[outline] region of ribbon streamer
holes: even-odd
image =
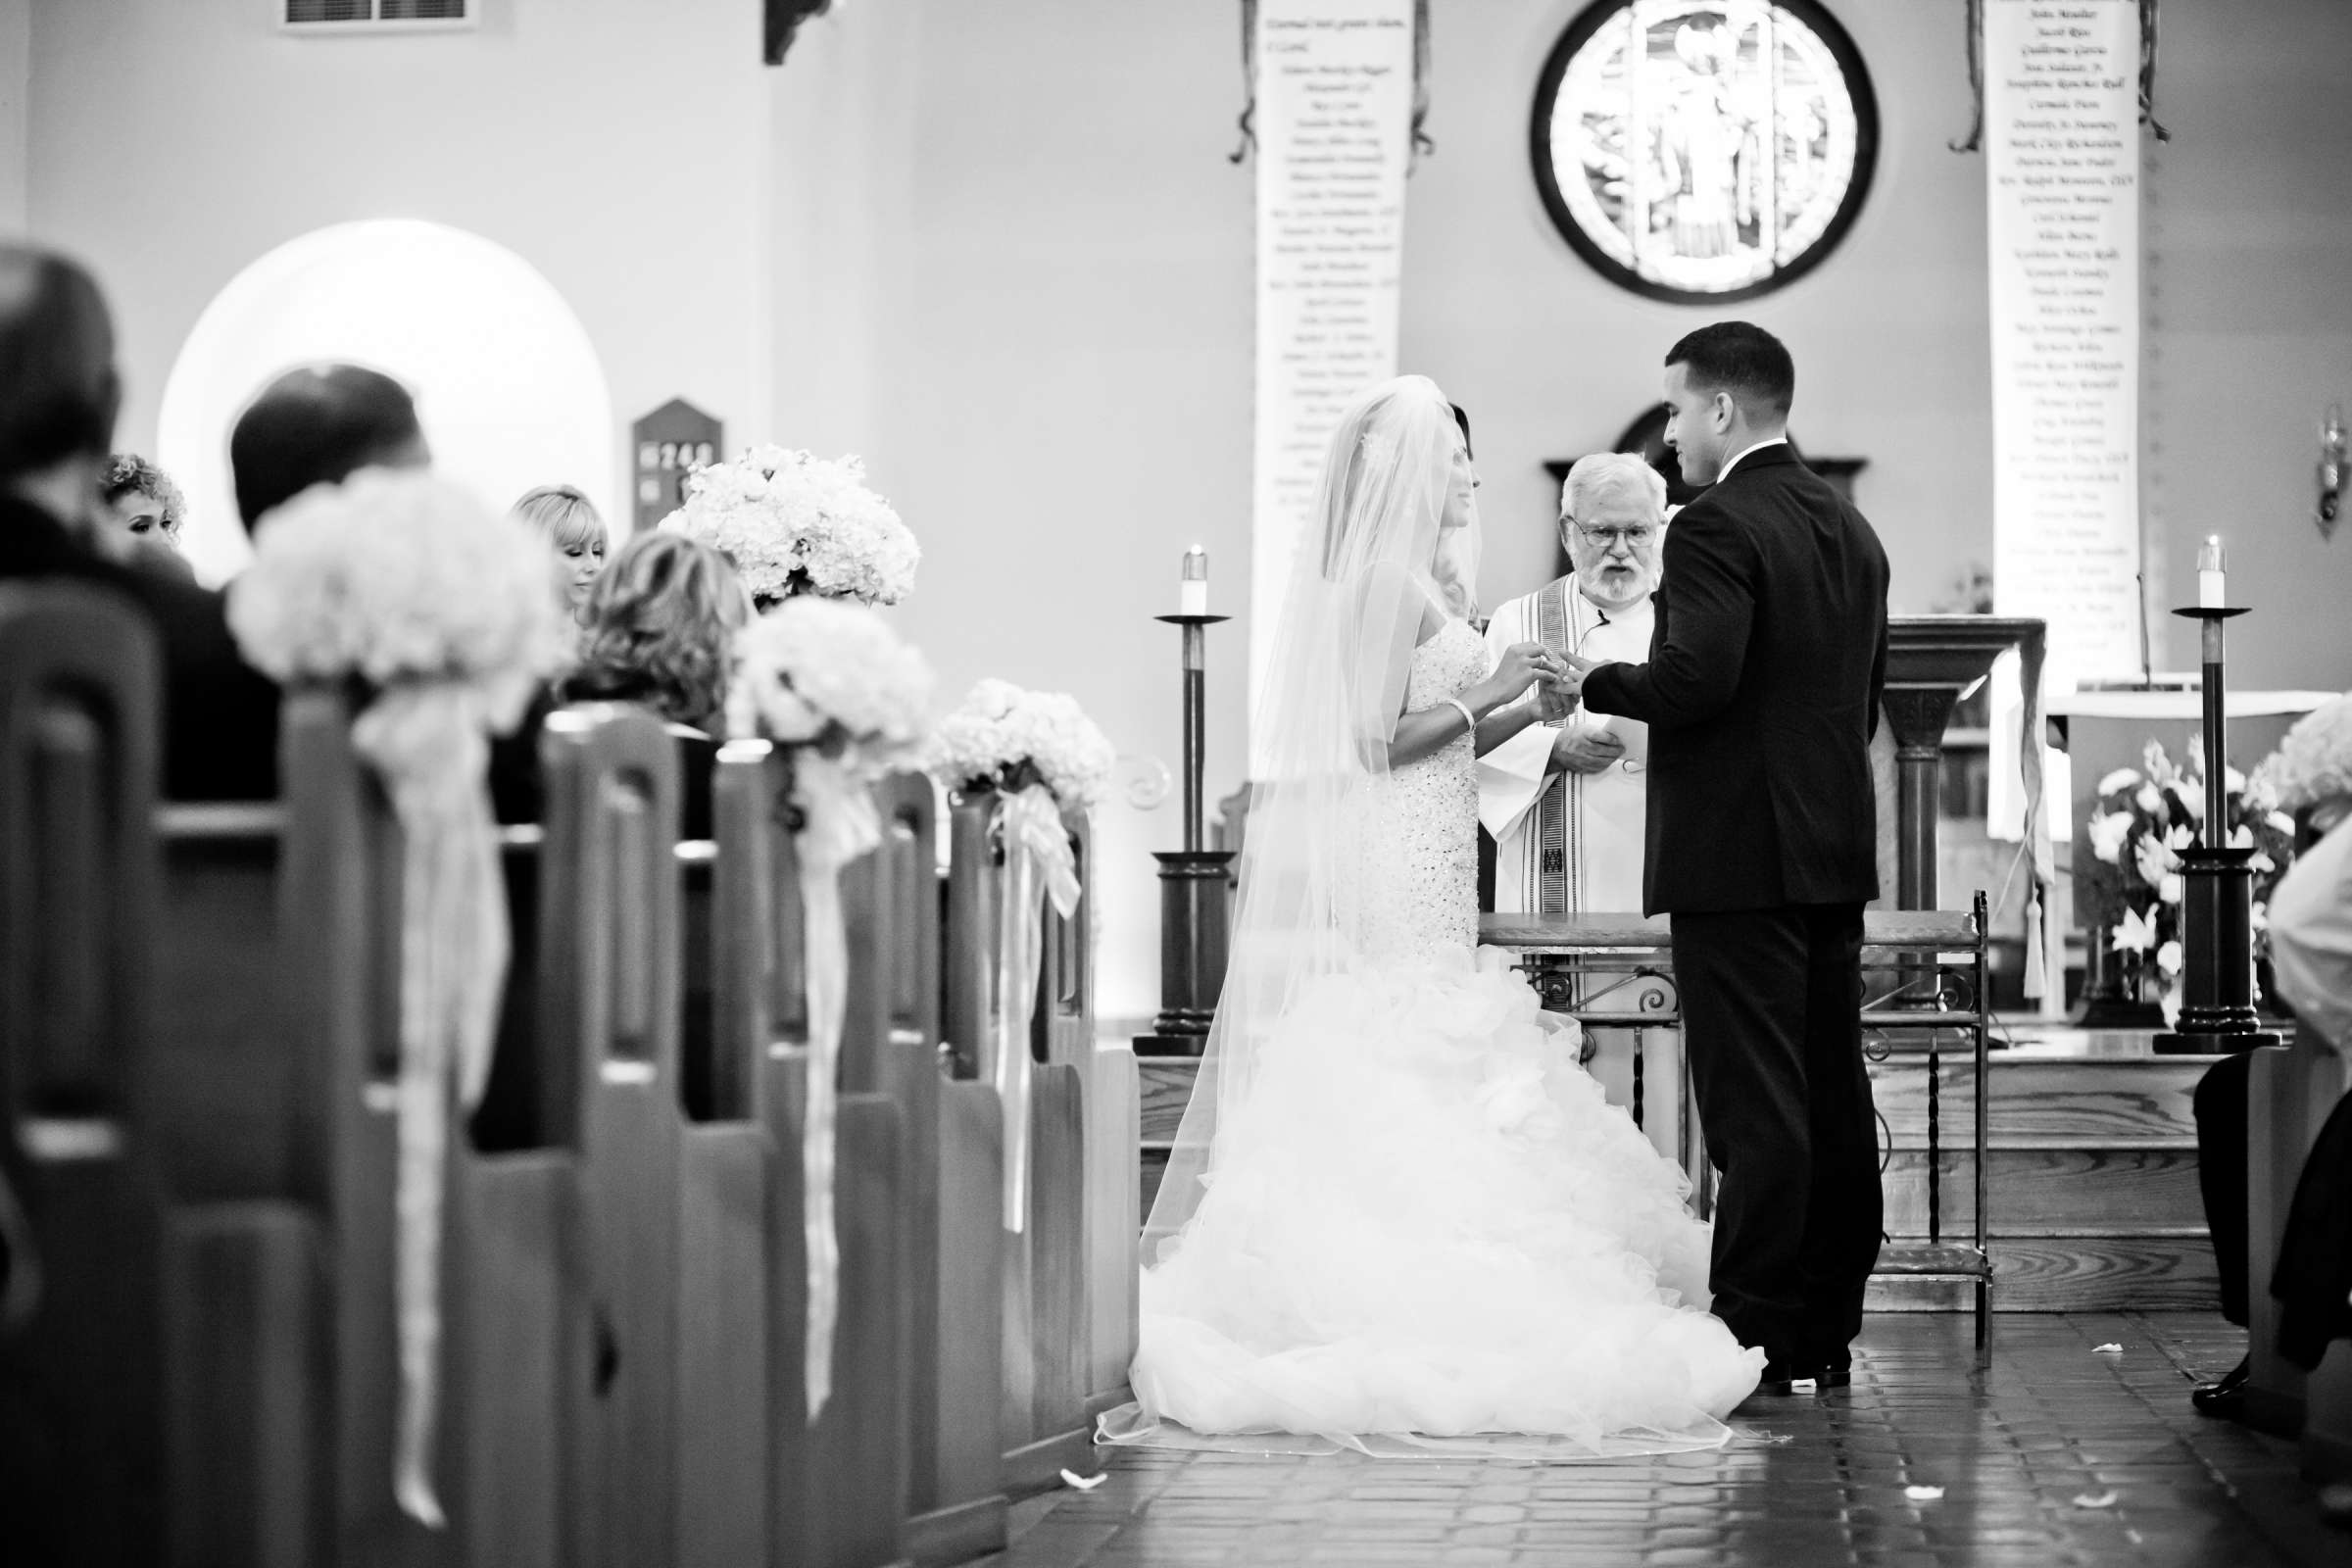
[[[488,1074],[510,938],[495,826],[484,789],[490,701],[478,687],[451,681],[399,686],[386,691],[353,723],[352,744],[380,776],[403,831],[395,1258],[396,1329],[400,1370],[393,1484],[399,1507],[428,1528],[446,1523],[431,1475],[437,1430],[441,1342],[440,1274],[446,1159],[452,1107],[467,1111],[479,1102]]]
[[[1031,1024],[1042,959],[1044,898],[1049,898],[1065,920],[1078,912],[1081,889],[1068,834],[1052,792],[1041,783],[1000,797],[993,824],[1004,847],[994,1061],[988,1075],[1000,1098],[1004,1119],[1004,1228],[1014,1233],[1025,1231],[1029,1190],[1029,1117],[1032,1070]]]
[[[835,1201],[839,1056],[848,1001],[849,954],[839,883],[841,869],[881,843],[880,819],[867,791],[846,767],[808,749],[795,754],[794,798],[804,819],[796,843],[805,930],[806,996],[809,1051],[802,1141],[807,1285],[805,1388],[808,1421],[813,1426],[829,1398],[834,1341],[838,1321],[840,1262]]]

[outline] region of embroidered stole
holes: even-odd
[[[1530,838],[1530,887],[1535,890],[1534,912],[1550,915],[1582,910],[1586,896],[1582,850],[1584,775],[1565,771],[1549,778],[1535,806],[1535,826]],[[1583,638],[1596,626],[1608,624],[1608,618],[1574,590],[1572,576],[1546,586],[1535,596],[1536,639],[1556,652],[1581,652]]]

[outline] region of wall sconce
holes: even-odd
[[[2324,540],[2330,540],[2337,524],[2341,495],[2346,478],[2347,433],[2340,404],[2331,405],[2322,428],[2321,460],[2317,469],[2318,495],[2315,522]]]

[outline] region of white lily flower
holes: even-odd
[[[2164,842],[2168,848],[2176,852],[2187,849],[2196,841],[2196,834],[2188,824],[2177,824],[2165,836]]]
[[[2147,953],[2155,944],[2155,930],[2153,920],[2136,910],[2126,908],[2111,938],[2111,947],[2114,951]]]
[[[2164,798],[2154,783],[2143,783],[2132,799],[2144,810],[2152,814],[2162,811],[2164,805]]]
[[[2104,776],[2098,783],[2097,794],[2102,798],[2141,782],[2141,775],[2137,769],[2120,768]]]
[[[2292,815],[2282,810],[2272,810],[2267,819],[2268,823],[2276,831],[2291,836],[2296,832],[2296,824]]]
[[[2095,858],[2106,863],[2120,865],[2122,850],[2132,830],[2134,819],[2129,811],[2118,811],[2092,818],[2087,827]]]
[[[2161,880],[2158,891],[2160,901],[2166,904],[2179,904],[2182,896],[2183,887],[2181,874],[2176,872],[2166,874]]]

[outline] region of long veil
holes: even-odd
[[[1217,1129],[1251,1091],[1262,1047],[1302,987],[1354,961],[1364,925],[1370,795],[1388,775],[1387,755],[1424,612],[1434,603],[1451,616],[1471,613],[1478,546],[1476,525],[1443,529],[1456,432],[1450,406],[1433,380],[1408,376],[1382,383],[1347,409],[1331,438],[1308,527],[1299,539],[1257,709],[1256,772],[1242,858],[1228,971],[1198,1078],[1146,1227],[1144,1258],[1155,1263],[1193,1215],[1215,1173]]]

